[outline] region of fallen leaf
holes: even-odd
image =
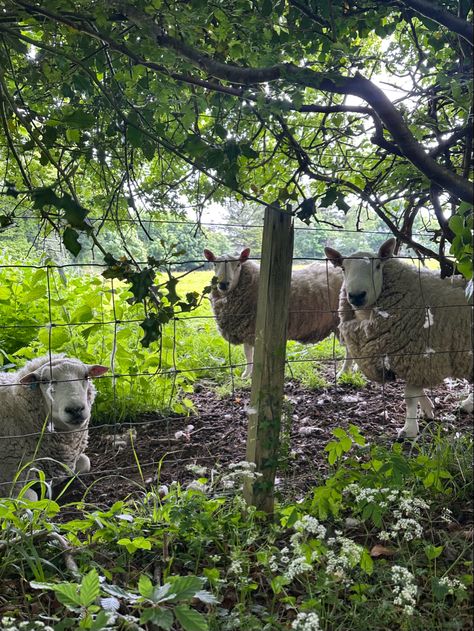
[[[395,555],[396,550],[392,548],[388,548],[382,545],[378,544],[375,544],[370,551],[370,556],[374,558],[377,558],[383,556],[390,557]]]

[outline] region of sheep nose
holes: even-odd
[[[230,282],[219,282],[218,286],[222,291],[226,291],[228,289],[229,283]]]
[[[67,407],[65,408],[65,412],[71,416],[72,420],[83,420],[84,415],[83,414],[85,407],[84,405],[80,406],[72,407]]]
[[[362,306],[364,303],[366,298],[367,292],[363,291],[358,293],[353,293],[349,292],[349,302],[353,305],[357,307]]]

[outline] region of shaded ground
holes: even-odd
[[[224,466],[245,459],[247,428],[247,410],[250,394],[249,389],[236,391],[231,395],[221,398],[216,393],[214,383],[200,383],[192,396],[197,412],[191,417],[163,417],[153,414],[141,415],[132,426],[120,426],[114,434],[104,432],[104,428],[91,428],[89,454],[93,470],[68,490],[64,500],[79,500],[83,495],[86,502],[104,507],[129,495],[139,494],[152,484],[168,484],[174,480],[184,483],[196,477],[185,468],[186,464],[195,463],[209,467]],[[322,479],[327,471],[327,459],[323,448],[333,437],[331,432],[336,426],[345,428],[351,423],[357,425],[367,441],[389,443],[395,439],[404,419],[403,383],[381,386],[370,382],[362,389],[351,386],[330,387],[311,391],[292,381],[286,383],[285,424],[282,435],[284,467],[278,473],[278,489],[295,497]],[[433,389],[430,394],[434,401],[438,421],[420,424],[425,433],[437,430],[439,421],[444,432],[472,432],[472,416],[454,412],[464,387],[459,382],[447,381],[443,386]],[[130,427],[134,428],[130,439]]]

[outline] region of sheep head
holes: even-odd
[[[342,267],[344,275],[344,287],[348,302],[356,309],[369,309],[375,304],[382,290],[383,280],[383,266],[393,255],[396,242],[392,237],[382,244],[377,253],[357,252],[346,257],[330,247],[325,248],[326,255],[335,267]]]
[[[44,400],[44,404],[50,415],[50,419],[57,431],[64,431],[80,428],[88,423],[91,412],[91,408],[95,395],[95,389],[89,379],[103,375],[108,369],[106,366],[85,364],[78,360],[64,357],[43,364],[33,372],[28,373],[20,379],[20,383],[27,387],[39,389]]]
[[[237,286],[240,277],[241,265],[248,259],[250,252],[250,248],[246,248],[238,255],[234,256],[225,254],[217,258],[212,251],[205,249],[204,255],[208,261],[213,262],[217,288],[223,294],[230,292]]]

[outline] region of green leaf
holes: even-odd
[[[373,561],[369,553],[366,549],[364,549],[361,556],[360,565],[361,569],[365,571],[366,573],[370,575],[373,571]]]
[[[81,245],[78,240],[79,236],[78,232],[71,228],[67,227],[64,231],[62,240],[65,247],[70,252],[75,256],[77,256],[81,250]]]
[[[153,594],[153,585],[151,579],[147,575],[143,574],[139,576],[138,590],[141,596],[148,599],[151,599]]]
[[[72,129],[70,128],[66,130],[66,139],[70,142],[74,142],[76,143],[80,141],[81,135],[79,129]]]
[[[303,221],[308,222],[309,219],[315,214],[316,210],[315,203],[315,198],[311,197],[304,200],[301,205],[297,213],[298,218]]]
[[[208,631],[208,624],[203,615],[191,608],[185,605],[177,605],[174,610],[175,617],[185,631]]]
[[[99,596],[100,592],[99,576],[96,569],[92,569],[87,575],[83,577],[81,584],[80,591],[80,596],[81,604],[85,607],[87,607],[95,602]]]
[[[86,129],[92,127],[96,121],[96,117],[94,115],[87,112],[83,110],[77,110],[66,116],[61,120],[67,127],[77,129]]]
[[[191,576],[177,577],[173,577],[169,578],[176,600],[184,600],[193,598],[197,591],[201,590],[203,584],[203,580],[202,578],[190,575]]]
[[[77,584],[69,583],[64,583],[56,586],[54,590],[57,598],[61,603],[68,607],[72,607],[74,608],[82,606],[82,601],[79,594],[79,587]]]
[[[430,544],[425,546],[424,549],[425,554],[428,559],[429,560],[433,560],[437,558],[442,554],[444,547],[445,546],[435,546]]]

